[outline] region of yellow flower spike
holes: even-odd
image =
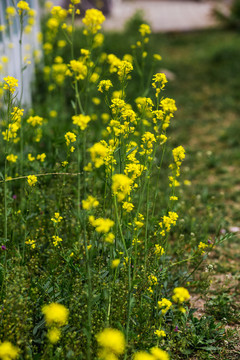
[[[105,21],[105,17],[102,13],[102,12],[96,9],[87,9],[85,15],[85,16],[82,21],[83,23],[86,27],[86,34],[93,33],[91,34],[96,34],[101,28],[102,23]]]
[[[17,5],[18,11],[20,15],[25,11],[28,12],[30,9],[29,4],[25,1],[19,1]]]
[[[67,132],[65,135],[66,145],[69,146],[70,144],[71,143],[76,141],[76,136],[75,134],[71,132]]]
[[[16,89],[14,88],[18,87],[18,80],[13,77],[9,76],[2,79],[5,81],[5,82],[3,86],[3,87],[4,90],[8,90],[12,93],[14,93]]]
[[[141,24],[139,28],[139,31],[142,37],[145,37],[147,33],[148,34],[151,34],[151,30],[149,25],[145,24]]]
[[[116,195],[119,202],[123,201],[123,200],[126,196],[130,194],[132,186],[132,180],[127,176],[123,174],[114,174],[112,178],[112,191],[114,195]]]

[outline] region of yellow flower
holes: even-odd
[[[75,142],[76,140],[76,136],[75,134],[71,132],[67,132],[65,135],[66,145],[69,146],[71,142]]]
[[[90,116],[81,114],[80,115],[76,115],[72,116],[73,122],[73,124],[79,126],[82,131],[84,131],[86,128],[88,124],[91,120]]]
[[[72,76],[71,69],[74,72],[77,80],[83,80],[87,75],[87,67],[82,61],[72,60],[71,60],[69,65],[70,70],[66,72],[66,75],[71,76]]]
[[[94,34],[98,33],[96,32],[101,29],[101,24],[105,21],[105,17],[102,13],[102,12],[96,9],[87,9],[85,15],[85,16],[82,21],[83,23],[87,27],[87,31],[86,34],[90,33]]]
[[[90,153],[92,162],[93,162],[96,168],[98,168],[104,164],[104,161],[108,154],[108,149],[105,145],[100,142],[97,143],[96,143],[88,150]]]
[[[128,202],[124,202],[122,206],[123,209],[127,212],[131,212],[133,210],[134,206],[132,203]]]
[[[28,161],[34,161],[35,159],[34,155],[33,157],[32,154],[28,154]]]
[[[123,174],[114,174],[112,178],[112,190],[114,195],[117,195],[117,198],[120,203],[131,191],[132,180],[127,176]]]
[[[136,353],[135,353],[133,357],[133,360],[155,360],[155,358],[150,354],[144,351],[140,351]]]
[[[56,112],[58,111],[52,110],[49,112],[49,116],[53,118],[57,117],[58,113]]]
[[[147,35],[145,34],[150,34],[151,32],[150,26],[146,24],[141,24],[139,28],[139,33],[140,31],[141,36],[143,36],[143,37]]]
[[[13,345],[9,342],[7,341],[3,341],[5,342],[0,343],[0,359],[3,360],[8,360],[17,359],[19,355],[19,349]]]
[[[46,154],[44,153],[40,154],[37,155],[37,160],[40,160],[40,162],[44,162],[45,158],[46,158]]]
[[[14,17],[16,13],[16,11],[14,7],[12,6],[8,6],[6,9],[6,17],[9,21],[11,18],[12,17]]]
[[[47,335],[49,340],[52,344],[56,344],[59,340],[61,336],[61,330],[55,327],[53,328],[48,330],[48,331]]]
[[[163,315],[165,315],[172,305],[172,302],[169,300],[165,298],[162,298],[161,301],[158,301],[158,306],[161,310]]]
[[[156,335],[157,335],[157,337],[160,337],[158,338],[162,337],[166,337],[166,334],[164,330],[157,330],[153,333]]]
[[[17,7],[19,10],[19,14],[22,14],[23,11],[28,11],[30,10],[29,5],[26,1],[19,1],[17,5]]]
[[[186,289],[182,287],[177,287],[173,290],[174,294],[172,297],[173,301],[179,303],[183,303],[183,302],[188,300],[190,299],[190,295],[187,289]]]
[[[26,241],[25,240],[25,244],[31,245],[31,247],[33,250],[36,246],[36,240],[32,240],[30,239]]]
[[[96,220],[94,216],[89,216],[89,221],[92,226],[95,227],[96,231],[100,233],[105,233],[109,232],[110,228],[114,225],[114,221],[110,220],[112,219],[104,218],[97,218]]]
[[[7,161],[15,163],[17,160],[18,156],[13,154],[9,154],[11,155],[7,155],[6,159]]]
[[[27,181],[30,187],[31,186],[35,186],[35,185],[37,182],[37,177],[34,175],[30,175],[27,177]]]
[[[28,123],[34,127],[39,126],[41,126],[43,122],[43,118],[39,116],[31,116],[27,119],[27,123]]]
[[[61,238],[58,236],[54,235],[53,237],[52,235],[53,243],[53,244],[55,247],[58,246],[59,243],[62,242],[62,238]]]
[[[155,244],[155,247],[154,254],[161,256],[162,255],[166,252],[165,251],[163,247],[157,244]]]
[[[58,223],[62,221],[63,217],[59,215],[61,214],[57,213],[59,212],[55,212],[54,217],[55,218],[51,218],[51,221],[55,222],[53,223]]]
[[[108,91],[110,87],[112,87],[113,86],[111,80],[104,80],[100,81],[100,82],[98,86],[98,91],[102,92],[104,91]]]
[[[118,356],[119,355],[123,354],[125,349],[125,341],[124,336],[122,332],[116,329],[108,328],[107,328],[103,330],[103,331],[96,335],[96,338],[99,346],[106,350],[110,353],[112,353]]]
[[[8,90],[12,93],[16,92],[15,91],[15,88],[18,87],[18,80],[13,77],[9,76],[2,79],[6,82],[5,84],[4,82],[3,89]]]
[[[170,360],[170,358],[168,354],[168,353],[163,350],[156,347],[155,347],[150,350],[152,355],[153,355],[154,359],[155,360]]]
[[[92,208],[98,207],[99,203],[96,198],[92,197],[94,196],[89,195],[87,199],[82,201],[82,205],[83,209],[88,210],[90,210]]]
[[[178,146],[178,147],[173,149],[172,152],[174,159],[175,162],[177,166],[180,166],[185,157],[185,148],[184,150],[183,146]]]
[[[63,326],[66,324],[67,324],[69,314],[69,310],[63,305],[58,303],[52,303],[48,305],[44,305],[42,308],[42,311],[45,317],[46,325],[49,326],[55,325],[59,326]]]
[[[113,244],[114,242],[115,237],[114,234],[110,232],[111,233],[105,234],[104,239],[104,241],[108,243]]]
[[[111,267],[113,268],[117,268],[120,263],[120,259],[114,259],[113,261],[112,259]]]

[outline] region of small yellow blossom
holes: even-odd
[[[86,129],[88,124],[91,120],[90,116],[81,114],[80,115],[76,115],[72,116],[73,124],[79,126],[82,131],[84,131]]]
[[[31,245],[31,247],[33,250],[36,246],[36,240],[32,240],[30,239],[26,241],[25,240],[25,244]]]
[[[75,142],[76,140],[76,136],[75,134],[71,132],[67,132],[65,135],[66,145],[69,146],[71,142]]]
[[[37,177],[34,175],[30,175],[27,177],[27,181],[29,185],[30,186],[35,186],[37,182]]]
[[[114,223],[115,222],[110,219],[106,218],[97,218],[96,220],[94,216],[89,216],[89,221],[92,226],[95,227],[96,231],[100,233],[108,233],[111,227],[113,227]]]
[[[165,251],[163,247],[157,244],[155,244],[155,247],[154,254],[161,256],[162,255],[166,252]]]
[[[92,197],[94,196],[89,195],[87,199],[82,201],[82,205],[83,209],[88,210],[89,210],[98,206],[99,204],[99,203],[96,198]]]
[[[55,247],[58,246],[59,243],[62,242],[62,238],[61,238],[58,236],[54,235],[53,237],[52,235],[53,243],[53,244]]]
[[[164,330],[157,330],[153,333],[156,335],[157,335],[157,337],[160,337],[158,338],[162,337],[166,337],[166,334]]]
[[[111,80],[104,80],[100,81],[100,82],[98,86],[98,91],[102,92],[107,91],[113,86]]]
[[[161,301],[158,301],[158,306],[161,310],[163,315],[165,315],[168,311],[172,305],[172,302],[169,300],[165,298],[162,298]]]
[[[28,156],[28,160],[31,162],[35,160],[35,157],[31,155],[33,154],[29,153]]]
[[[46,157],[46,154],[44,153],[40,154],[37,155],[37,160],[41,161],[39,162],[44,162]]]
[[[113,268],[117,268],[120,263],[120,259],[114,259],[113,261],[112,259],[111,267]]]
[[[7,155],[6,159],[7,161],[15,163],[17,161],[18,157],[17,155],[11,154],[9,155]]]
[[[63,217],[61,216],[60,215],[57,211],[56,213],[55,211],[54,218],[51,218],[51,222],[52,221],[55,223],[60,223],[62,221]]]
[[[146,34],[150,34],[151,32],[150,26],[146,24],[141,24],[139,28],[139,31],[142,37],[146,36]]]
[[[173,290],[174,294],[172,297],[173,301],[178,303],[182,303],[190,299],[190,295],[187,289],[186,289],[182,287],[177,287]]]

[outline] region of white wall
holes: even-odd
[[[20,32],[20,26],[18,18],[14,19],[13,23],[9,28],[5,15],[5,10],[7,6],[12,6],[12,0],[0,0],[0,25],[6,25],[6,30],[0,34],[0,64],[2,64],[4,68],[0,73],[0,81],[2,81],[5,76],[13,76],[19,80],[18,95],[18,99],[20,99],[21,90],[20,77],[21,72],[20,59],[20,48],[19,44]],[[22,60],[27,56],[32,64],[27,66],[23,73],[24,84],[23,89],[22,104],[31,106],[31,83],[34,77],[34,66],[33,51],[37,50],[41,51],[40,45],[37,39],[37,35],[40,30],[39,7],[38,0],[28,0],[30,7],[35,10],[37,15],[35,21],[35,23],[30,34],[23,34],[22,55]],[[7,56],[9,60],[8,63],[2,63],[2,56]]]

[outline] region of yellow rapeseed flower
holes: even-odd
[[[30,175],[27,177],[27,181],[30,187],[31,186],[32,187],[33,185],[34,187],[37,182],[37,177],[34,175]]]
[[[3,86],[4,91],[5,90],[9,90],[12,94],[13,93],[15,92],[15,88],[18,87],[18,80],[13,77],[9,76],[2,79],[5,81],[5,82]]]
[[[105,21],[105,17],[102,13],[102,12],[96,9],[87,9],[85,15],[85,16],[82,21],[83,23],[87,28],[86,34],[90,33],[95,34],[101,29],[101,24]]]
[[[186,289],[182,287],[177,287],[173,290],[174,294],[172,297],[173,301],[178,303],[182,303],[190,299],[190,295],[187,289]]]
[[[127,176],[123,174],[114,174],[112,178],[112,191],[114,195],[116,195],[119,202],[123,201],[124,198],[129,194],[131,190],[132,180]]]
[[[18,156],[13,154],[9,154],[11,155],[7,155],[6,159],[7,161],[15,163],[17,160]]]

